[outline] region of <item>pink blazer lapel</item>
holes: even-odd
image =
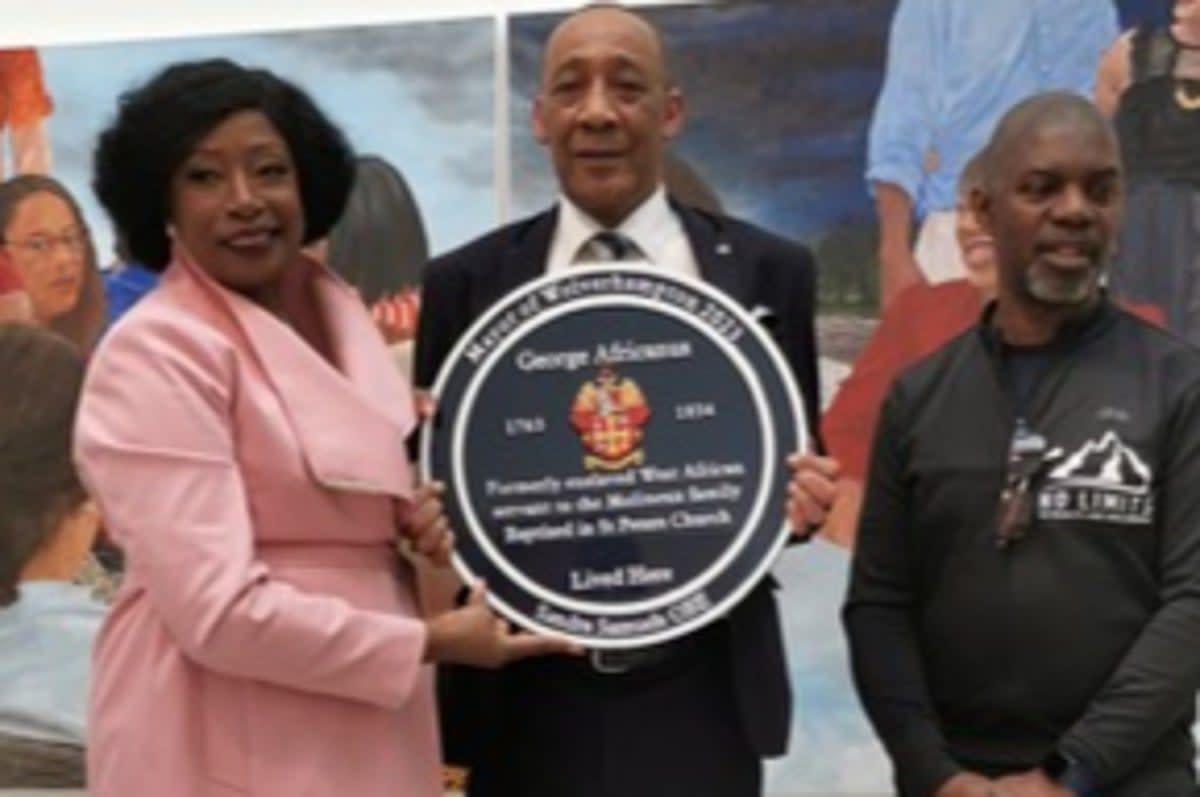
[[[175,270],[200,289],[205,296],[229,312],[280,401],[315,480],[326,487],[349,491],[382,493],[408,499],[413,486],[405,441],[415,424],[413,404],[408,385],[394,365],[383,340],[354,291],[314,262],[319,302],[340,369],[333,367],[284,323],[253,302],[218,285],[199,268],[182,257]]]

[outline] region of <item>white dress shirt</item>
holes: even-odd
[[[635,244],[644,258],[624,261],[632,265],[641,263],[664,269],[676,275],[696,279],[700,278],[699,268],[681,221],[668,202],[665,190],[661,185],[613,231],[624,236]],[[557,223],[549,251],[546,274],[556,274],[579,262],[591,259],[581,255],[581,249],[595,235],[608,229],[592,218],[564,196],[560,196]]]

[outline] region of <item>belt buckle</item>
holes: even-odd
[[[627,673],[632,669],[632,658],[628,651],[601,649],[594,649],[588,650],[588,659],[590,667],[594,672],[605,675],[619,675]]]

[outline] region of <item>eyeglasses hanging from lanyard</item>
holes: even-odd
[[[1018,418],[1010,444],[1004,485],[1001,491],[996,516],[996,546],[1003,549],[1024,538],[1032,528],[1035,515],[1035,497],[1037,483],[1049,468],[1064,456],[1061,447],[1049,451],[1046,438],[1029,429],[1023,418]]]

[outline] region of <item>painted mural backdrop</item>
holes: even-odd
[[[173,60],[224,57],[272,69],[303,85],[343,127],[360,154],[359,181],[345,218],[317,254],[349,264],[344,271],[373,305],[382,331],[402,343],[418,311],[411,299],[424,261],[495,226],[498,195],[508,197],[514,216],[536,212],[554,200],[555,190],[546,159],[528,131],[528,107],[535,89],[540,48],[556,17],[533,15],[510,19],[511,125],[507,140],[495,139],[494,24],[488,19],[314,31],[0,51],[0,177],[40,173],[58,181],[78,206],[56,224],[57,238],[40,246],[9,246],[0,261],[0,318],[17,283],[52,325],[87,348],[107,323],[99,271],[126,266],[118,240],[90,191],[91,153],[96,134],[110,119],[119,95]],[[876,220],[863,177],[868,120],[883,77],[887,31],[896,0],[760,0],[695,7],[667,6],[648,10],[674,54],[672,65],[689,98],[688,128],[673,149],[668,176],[673,191],[696,204],[719,208],[811,246],[821,264],[819,325],[825,400],[831,399],[877,321]],[[886,792],[889,769],[852,692],[838,615],[850,557],[846,547],[819,541],[786,551],[778,565],[796,706],[791,754],[770,767],[768,784],[773,795]],[[1166,19],[1169,0],[1119,0],[1123,24]],[[38,274],[58,256],[80,275],[71,292],[43,289]],[[493,164],[499,147],[511,154],[511,185],[498,185]]]

